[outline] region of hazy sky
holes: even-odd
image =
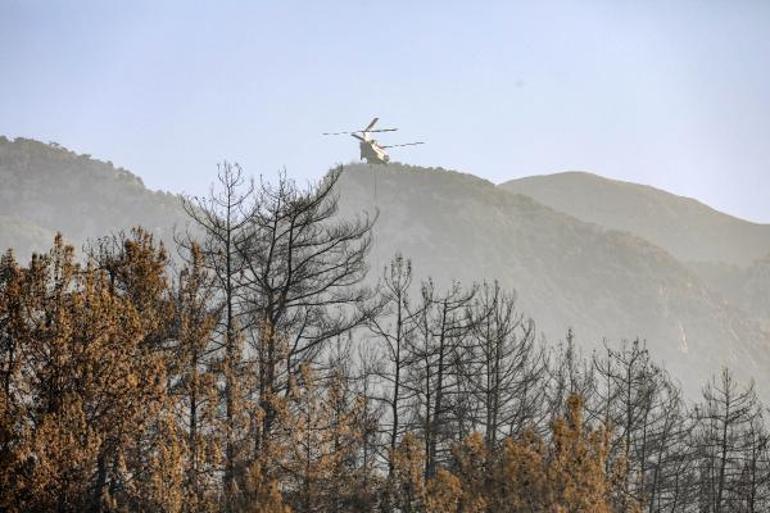
[[[0,134],[53,141],[133,170],[152,188],[197,193],[205,190],[222,158],[240,162],[249,173],[271,175],[281,167],[302,180],[318,178],[332,164],[358,158],[356,140],[322,137],[320,132],[362,127],[374,116],[402,131],[382,136],[387,143],[427,140],[427,145],[392,152],[395,160],[472,172],[497,183],[520,176],[578,169],[652,185],[697,198],[727,212],[757,221],[770,222],[770,1],[597,1],[553,2],[403,1],[145,2],[0,0]]]

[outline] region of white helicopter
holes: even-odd
[[[390,161],[390,157],[385,150],[390,148],[408,146],[421,145],[426,143],[421,141],[391,145],[380,145],[370,134],[376,132],[388,132],[397,131],[397,128],[389,128],[373,129],[380,118],[376,117],[362,130],[327,133],[321,135],[350,135],[360,141],[359,145],[360,149],[360,158],[365,160],[370,164],[386,164]]]

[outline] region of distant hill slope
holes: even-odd
[[[124,169],[91,158],[87,155],[79,155],[60,147],[22,138],[11,140],[0,136],[0,244],[2,250],[13,246],[20,260],[27,258],[31,252],[45,250],[50,246],[54,232],[61,231],[71,243],[82,244],[87,240],[140,224],[166,240],[170,239],[174,225],[187,222],[177,195],[147,190],[139,178]]]
[[[765,330],[770,332],[770,253],[763,258],[758,259],[749,266],[745,267],[720,263],[699,263],[690,265],[711,288],[720,292],[728,301],[737,306],[759,321]]]
[[[745,266],[770,253],[770,225],[756,224],[721,213],[693,199],[678,196],[652,187],[608,179],[585,172],[567,172],[550,175],[529,177],[509,181],[499,185],[503,190],[527,195],[548,206],[582,220],[609,228],[630,232],[646,239],[665,249],[680,260],[699,262],[720,262]]]
[[[689,394],[695,394],[707,376],[725,363],[757,378],[763,390],[770,391],[766,369],[770,367],[770,341],[746,301],[764,308],[756,297],[763,297],[770,275],[766,262],[726,273],[719,269],[713,283],[728,275],[743,308],[735,308],[667,250],[629,233],[607,230],[548,207],[527,196],[514,193],[471,175],[394,164],[376,167],[348,165],[339,183],[342,215],[379,210],[373,253],[369,258],[372,282],[397,249],[413,260],[418,276],[434,276],[441,285],[454,278],[467,282],[498,278],[504,286],[518,290],[521,309],[533,317],[550,340],[558,340],[571,325],[585,349],[600,346],[602,336],[614,341],[624,338],[645,337],[657,358],[682,379]],[[168,241],[174,226],[185,223],[178,196],[146,190],[140,179],[125,170],[55,146],[26,139],[0,139],[0,248],[14,247],[22,260],[32,251],[48,249],[54,232],[61,231],[75,244],[140,223]]]
[[[498,278],[505,286],[517,289],[521,308],[533,317],[551,340],[562,338],[568,327],[575,328],[584,347],[599,347],[603,336],[613,341],[638,337],[646,339],[655,356],[683,380],[688,392],[695,394],[706,378],[726,363],[756,377],[766,390],[766,370],[770,361],[770,340],[752,317],[726,303],[721,296],[711,291],[691,270],[661,248],[629,233],[606,230],[547,207],[527,196],[512,193],[471,175],[392,164],[387,166],[348,165],[339,185],[343,210],[349,215],[362,210],[379,211],[371,264],[379,270],[397,250],[411,258],[418,276],[433,276],[445,285],[452,277],[469,283],[475,280]]]

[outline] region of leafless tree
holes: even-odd
[[[548,361],[547,372],[548,376],[547,397],[548,414],[551,422],[564,412],[564,406],[568,397],[574,394],[580,395],[589,406],[595,398],[595,370],[593,366],[576,345],[574,331],[570,328],[567,332],[566,339],[555,346],[550,348],[548,352]]]
[[[224,162],[218,167],[217,184],[212,187],[207,197],[188,197],[183,200],[183,207],[193,223],[194,234],[182,234],[177,236],[177,241],[183,249],[191,250],[194,243],[199,245],[203,264],[213,276],[218,289],[221,312],[217,330],[223,354],[221,361],[225,410],[225,470],[223,475],[226,513],[232,510],[232,497],[235,488],[236,446],[236,424],[235,419],[238,400],[236,394],[238,377],[242,372],[242,343],[245,324],[242,296],[243,278],[245,268],[241,250],[249,238],[248,228],[256,210],[254,184],[244,177],[242,169],[236,164]]]
[[[753,383],[744,388],[740,387],[729,370],[723,369],[718,378],[714,378],[704,387],[702,403],[696,408],[697,424],[695,442],[697,446],[697,460],[699,476],[698,491],[701,511],[712,513],[719,513],[737,510],[744,498],[742,494],[742,486],[746,468],[746,454],[750,455],[764,444],[763,438],[752,432],[759,420],[759,404],[753,387]]]
[[[467,383],[469,394],[475,406],[473,413],[474,430],[483,429],[488,447],[493,448],[501,437],[519,435],[524,429],[540,424],[544,412],[545,388],[544,384],[545,354],[536,341],[534,322],[515,310],[516,299],[514,294],[502,291],[498,283],[484,283],[472,304],[468,307],[467,314],[470,319],[471,333],[460,346],[463,353],[460,363],[463,378]]]
[[[462,357],[459,347],[463,339],[469,335],[473,320],[467,314],[467,309],[476,294],[477,286],[466,289],[454,281],[445,293],[438,294],[432,281],[428,279],[421,287],[422,303],[418,308],[420,313],[417,317],[418,326],[413,340],[410,344],[410,385],[415,392],[414,407],[414,419],[421,428],[425,441],[425,475],[429,477],[435,474],[440,454],[446,454],[451,441],[461,437],[461,424],[468,419],[463,418],[465,412],[458,412],[458,405],[462,406],[467,396],[462,395],[458,358]]]
[[[594,364],[600,386],[597,387],[597,405],[605,423],[612,427],[613,433],[610,443],[610,451],[615,459],[620,458],[629,469],[624,478],[623,492],[628,498],[642,503],[651,468],[649,459],[656,434],[653,431],[658,423],[660,391],[663,383],[663,372],[651,359],[648,351],[642,343],[637,340],[629,345],[624,344],[617,350],[606,345],[603,357],[601,353],[594,355]]]
[[[255,207],[246,221],[244,239],[238,243],[238,254],[243,263],[243,295],[247,315],[258,336],[253,338],[257,362],[258,397],[263,416],[259,438],[264,440],[270,433],[275,416],[273,401],[277,394],[285,393],[290,379],[303,363],[316,362],[325,342],[351,330],[367,319],[367,311],[360,308],[370,294],[360,285],[367,272],[365,259],[370,246],[373,220],[368,218],[342,219],[337,216],[338,202],[335,186],[343,170],[340,166],[329,172],[321,182],[303,190],[282,173],[275,184],[261,180],[257,188]]]
[[[411,391],[405,384],[410,360],[407,346],[417,328],[416,320],[420,314],[409,303],[409,291],[412,284],[412,270],[411,261],[396,253],[392,261],[384,268],[381,282],[378,287],[378,315],[372,316],[368,324],[369,329],[375,337],[376,343],[384,352],[384,363],[378,374],[383,386],[377,397],[385,406],[388,412],[387,452],[385,456],[388,464],[388,479],[392,477],[393,467],[392,454],[394,454],[405,424],[402,417],[405,403],[410,399]]]

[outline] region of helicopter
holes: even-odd
[[[379,142],[370,135],[375,132],[390,132],[397,131],[397,128],[383,128],[375,129],[374,126],[380,119],[376,117],[362,130],[325,133],[321,135],[350,135],[359,140],[360,158],[366,160],[368,164],[386,164],[390,161],[390,157],[385,150],[390,148],[408,146],[421,145],[426,143],[421,141],[390,145],[380,145]]]

